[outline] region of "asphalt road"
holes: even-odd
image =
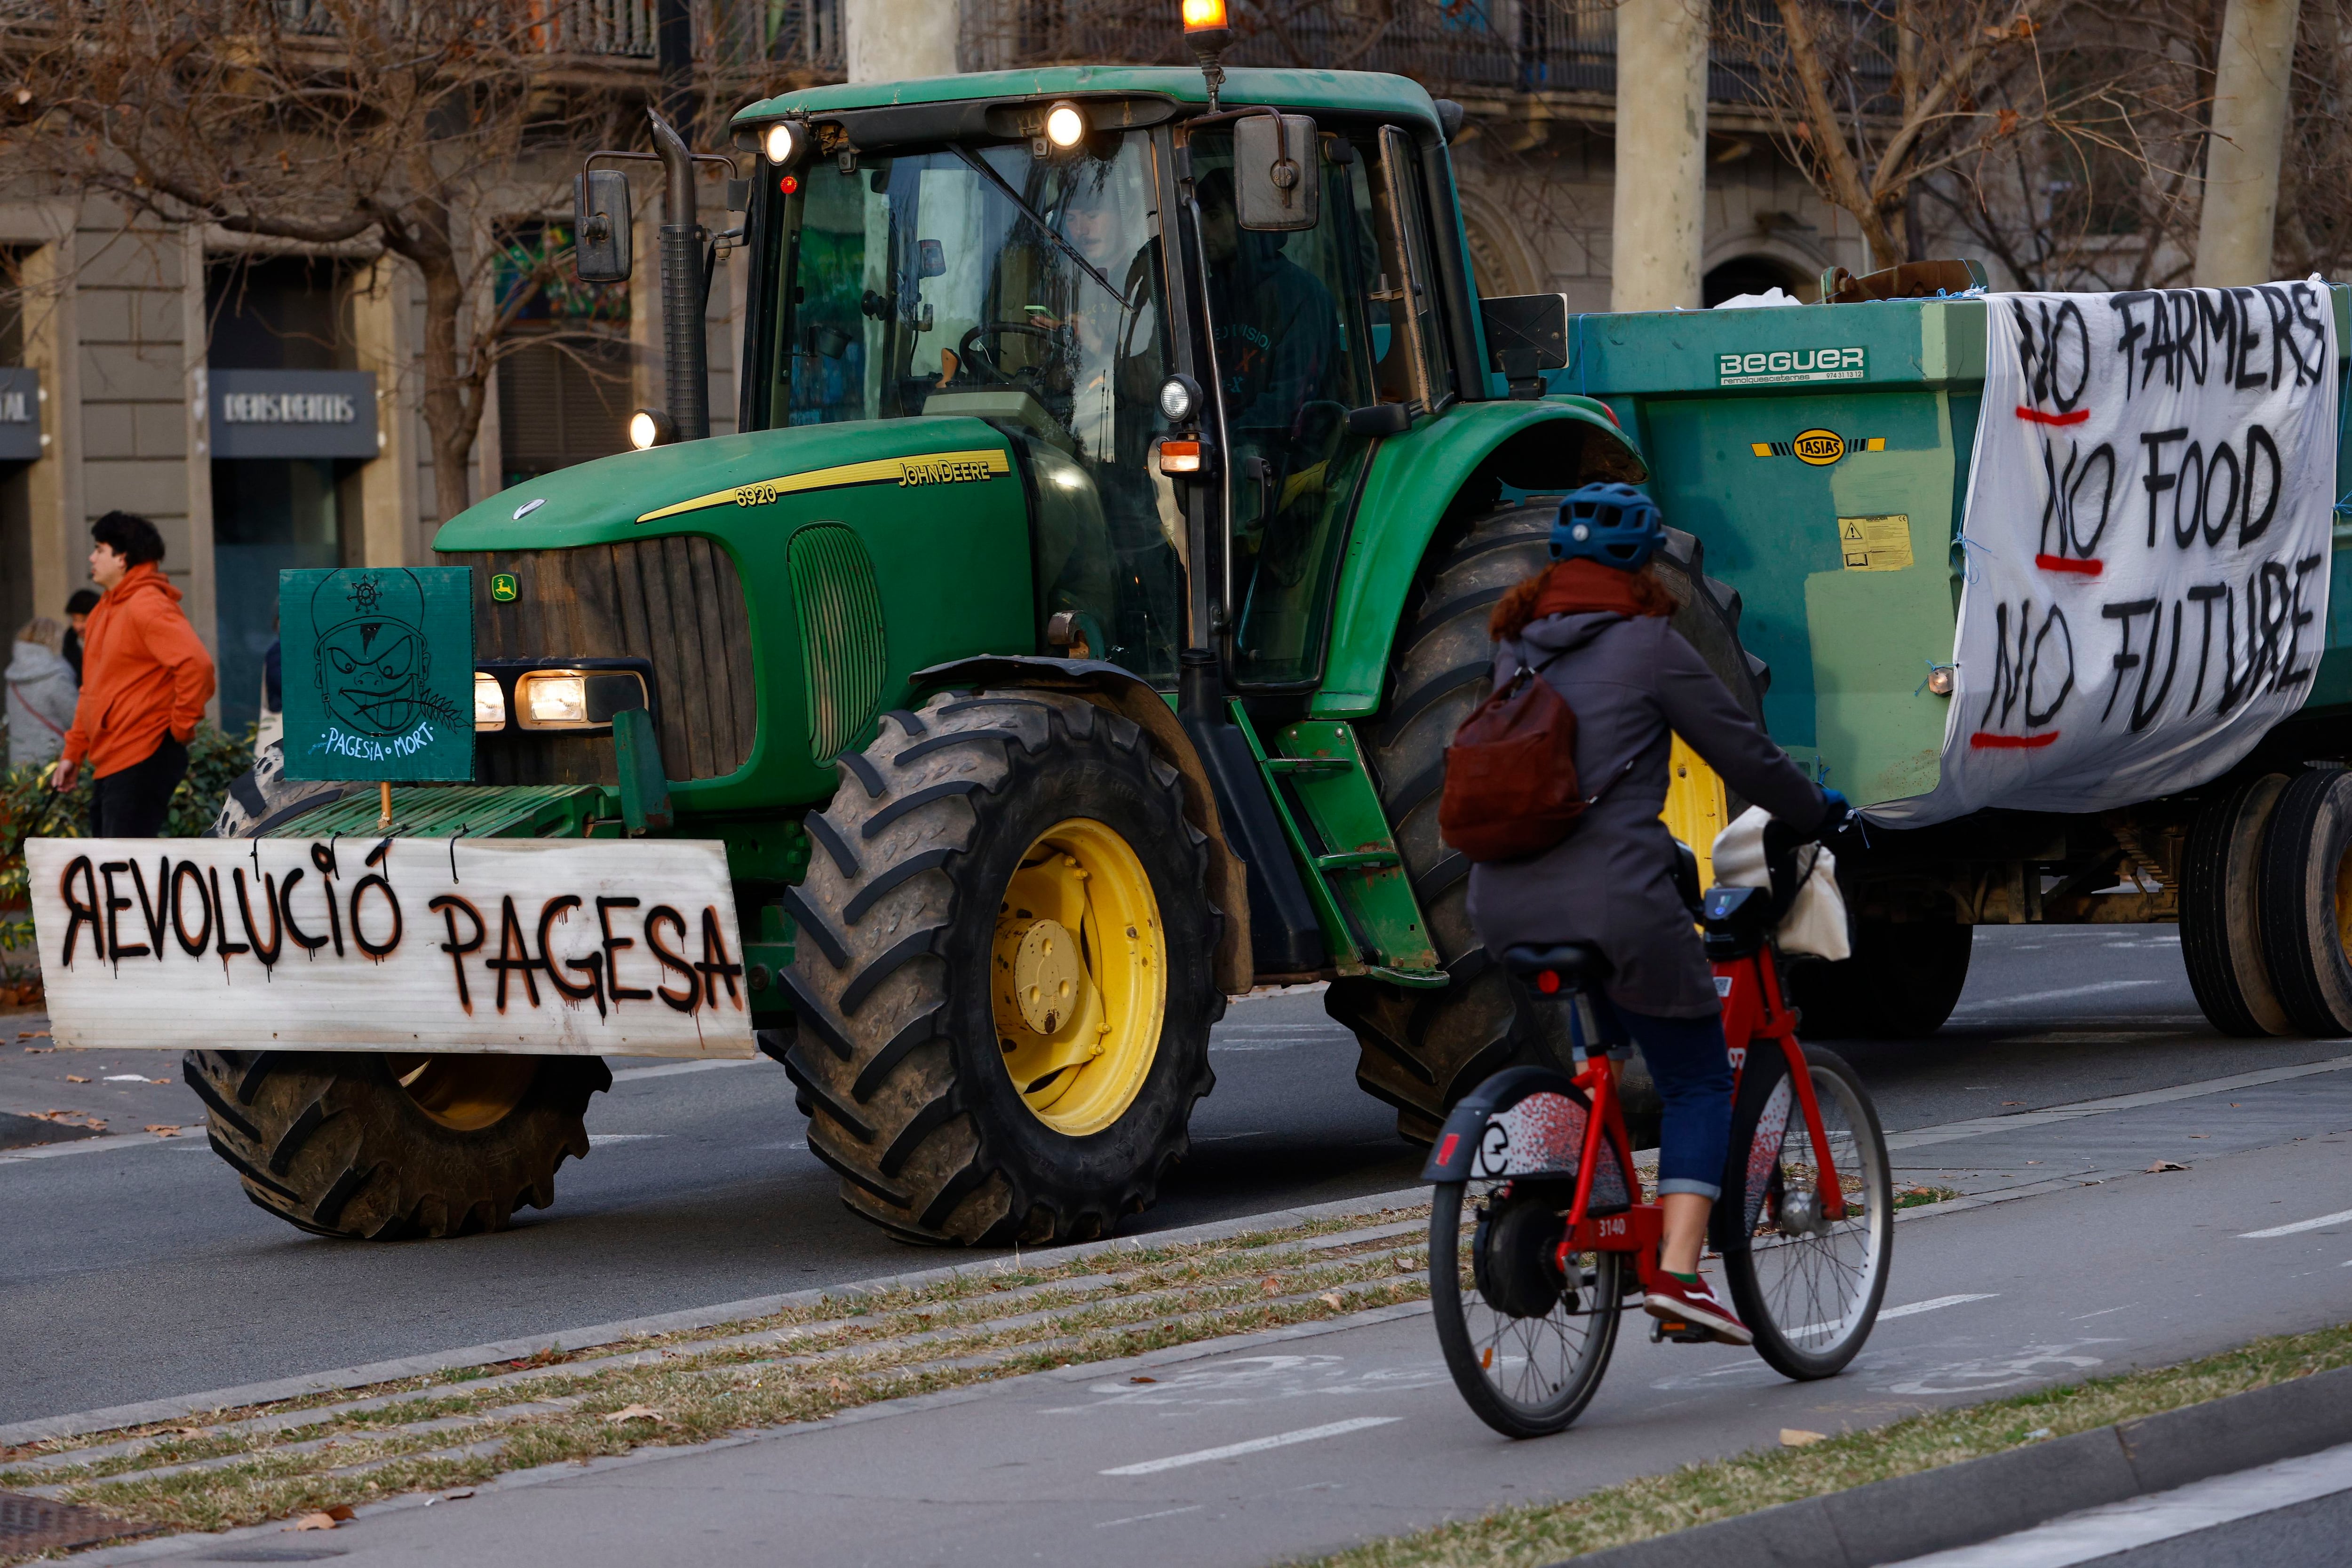
[[[1523,1502],[1559,1498],[1778,1441],[1784,1428],[1830,1433],[2081,1377],[2210,1354],[2255,1336],[2343,1322],[2352,1245],[2352,1061],[2252,1086],[2228,1078],[2160,1099],[2141,1084],[2009,1132],[1912,1128],[1897,1163],[1999,1137],[2025,1161],[2063,1162],[2086,1147],[2104,1152],[2104,1180],[1967,1207],[1916,1211],[1896,1226],[1887,1305],[1865,1349],[1842,1375],[1813,1384],[1787,1383],[1747,1350],[1649,1343],[1633,1318],[1594,1404],[1567,1434],[1521,1444],[1496,1437],[1467,1412],[1444,1373],[1425,1308],[1388,1308],[1338,1323],[1049,1372],[862,1410],[680,1454],[657,1451],[511,1476],[449,1506],[385,1508],[334,1533],[331,1546],[351,1567],[458,1562],[526,1568],[622,1568],[798,1561],[1012,1568],[1042,1561],[1107,1568],[1255,1568]],[[2343,1563],[2341,1504],[2266,1505],[2201,1542],[2111,1532],[2105,1550],[2032,1553],[2020,1536],[1968,1568],[2103,1562],[2135,1540],[2134,1568]],[[245,1544],[189,1542],[173,1550],[222,1555]]]
[[[594,1154],[560,1176],[558,1204],[496,1237],[376,1247],[308,1238],[251,1207],[199,1135],[152,1139],[137,1128],[201,1124],[194,1097],[176,1083],[107,1082],[121,1075],[177,1079],[174,1058],[136,1051],[38,1052],[40,1019],[0,1014],[0,1112],[67,1109],[106,1116],[114,1140],[0,1155],[0,1333],[15,1351],[0,1387],[0,1424],[892,1272],[926,1260],[849,1216],[835,1200],[835,1178],[809,1155],[789,1082],[771,1062],[627,1078],[591,1110]],[[1890,1132],[2335,1058],[2344,1041],[2227,1041],[2198,1018],[2169,927],[1989,930],[1956,1022],[1926,1044],[1842,1046],[1865,1074]],[[1420,1156],[1394,1135],[1392,1114],[1353,1085],[1354,1048],[1310,993],[1236,1003],[1212,1043],[1219,1086],[1194,1119],[1195,1151],[1154,1211],[1133,1224],[1144,1230],[1411,1185]],[[1917,1155],[1940,1184],[1975,1192],[2098,1165],[2098,1150],[2050,1155],[2062,1167],[2001,1148],[1998,1163],[1961,1171],[1944,1145]]]

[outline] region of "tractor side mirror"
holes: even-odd
[[[1479,310],[1493,370],[1504,377],[1517,397],[1532,399],[1542,394],[1544,372],[1569,366],[1568,302],[1562,294],[1539,294],[1482,298]]]
[[[633,224],[629,186],[625,175],[618,170],[587,170],[575,178],[575,268],[583,284],[609,284],[627,281],[633,269],[632,246]]]
[[[1267,232],[1300,231],[1316,227],[1319,215],[1318,142],[1316,123],[1309,116],[1265,114],[1247,114],[1234,124],[1234,170],[1236,219],[1241,229]]]

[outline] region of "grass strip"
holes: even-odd
[[[874,1403],[1072,1364],[1107,1361],[1208,1339],[1299,1324],[1425,1299],[1425,1208],[1324,1219],[1206,1242],[1150,1246],[876,1291],[845,1290],[764,1317],[381,1384],[0,1450],[0,1489],[34,1492],[174,1530],[221,1530],[415,1491],[476,1485],[502,1473],[661,1446],[698,1444]]]
[[[1530,1568],[1776,1506],[1946,1466],[2352,1364],[2352,1323],[2304,1333],[2266,1338],[2198,1361],[2063,1385],[1976,1405],[1930,1412],[1798,1448],[1760,1448],[1639,1479],[1563,1501],[1526,1505],[1412,1534],[1378,1541],[1316,1561],[1312,1568]]]

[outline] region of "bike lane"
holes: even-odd
[[[2004,1130],[2000,1173],[2064,1155],[2097,1122],[2101,1168],[2137,1160],[2143,1172],[1990,1202],[1965,1200],[1897,1225],[1887,1312],[1852,1369],[1822,1384],[1790,1385],[1744,1350],[1646,1343],[1646,1321],[1630,1314],[1608,1377],[1583,1420],[1562,1436],[1517,1445],[1494,1436],[1464,1407],[1444,1371],[1425,1308],[1391,1308],[1352,1322],[1173,1351],[887,1405],[685,1455],[649,1450],[590,1467],[511,1477],[457,1504],[370,1510],[331,1539],[351,1563],[495,1559],[512,1565],[730,1562],[756,1553],[887,1563],[1251,1564],[1316,1552],[1519,1503],[1553,1500],[1775,1441],[1784,1427],[1828,1433],[2079,1377],[2206,1354],[2256,1336],[2340,1322],[2352,1247],[2342,1173],[2352,1125],[2352,1069],[2295,1077],[2293,1106],[2263,1105],[2261,1132],[2221,1136],[2253,1086],[2234,1086]],[[214,1549],[217,1542],[183,1539],[102,1554],[107,1562]],[[2143,1174],[2179,1145],[2198,1152],[2187,1169]],[[1957,1160],[1969,1139],[1955,1136],[1917,1150]]]

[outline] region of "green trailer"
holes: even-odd
[[[1486,688],[1491,606],[1541,564],[1559,491],[1596,480],[1650,484],[1676,530],[1661,569],[1685,601],[1675,623],[1797,758],[1865,803],[1914,792],[1934,774],[1943,709],[1922,678],[1953,646],[1952,538],[1980,380],[1984,306],[1967,300],[1571,319],[1559,298],[1478,298],[1447,158],[1461,112],[1402,78],[1338,72],[1064,68],[795,91],[738,112],[730,192],[751,277],[738,434],[705,436],[698,342],[673,335],[667,404],[636,422],[649,448],[535,479],[448,520],[437,559],[476,569],[477,782],[394,794],[392,836],[504,833],[548,840],[675,837],[724,845],[759,1045],[788,1072],[850,1208],[910,1239],[1031,1243],[1100,1234],[1155,1199],[1212,1081],[1206,1042],[1229,998],[1265,984],[1328,980],[1328,1008],[1361,1042],[1358,1081],[1419,1137],[1486,1074],[1548,1049],[1465,918],[1466,862],[1436,832],[1445,741]],[[2317,759],[2352,667],[2347,625],[2308,713],[2234,774],[2188,796],[2077,821],[2005,811],[1897,836],[1850,871],[1861,953],[1800,978],[1812,1030],[1927,1031],[1949,1011],[1979,922],[2179,917],[2244,1009],[2281,955],[2196,924],[2223,862],[2293,870],[2264,820]],[[355,1238],[455,1234],[546,1201],[604,1073],[592,1057],[436,1050],[427,1022],[404,1018],[406,1051],[275,1051],[260,1032],[186,1059],[221,1151],[257,1203],[306,1229]],[[374,792],[316,792],[268,768],[239,793],[224,831],[312,840],[379,832]],[[656,120],[667,175],[661,256],[671,319],[690,321],[706,271],[689,149]],[[1791,330],[1867,361],[1832,392],[1717,381],[1722,355],[1778,352]],[[581,181],[583,276],[625,276],[628,193],[603,154]],[[1839,573],[1837,518],[1906,515],[1915,553],[1901,570]],[[1702,849],[1734,801],[1685,756],[1667,814]],[[640,697],[583,712],[576,698],[618,671]]]

